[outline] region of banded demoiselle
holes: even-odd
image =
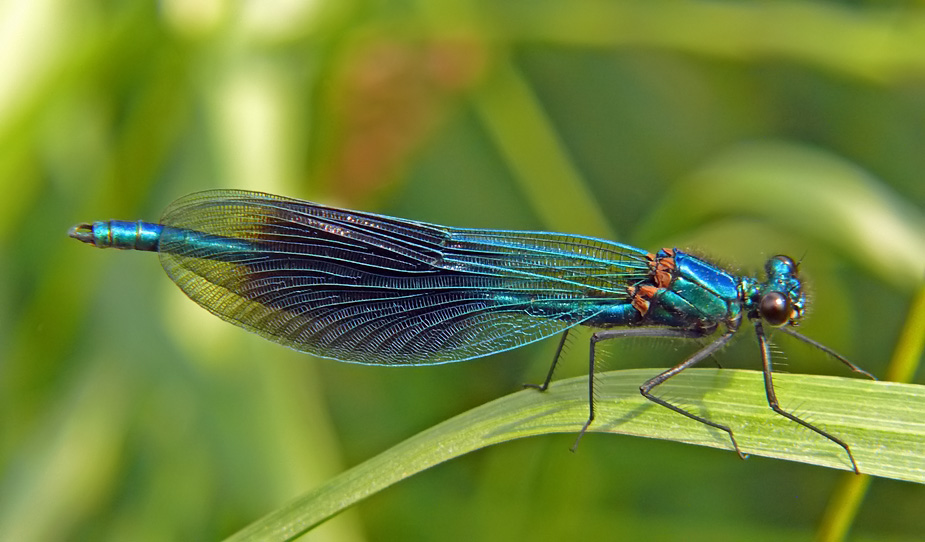
[[[220,318],[286,346],[326,358],[372,365],[429,365],[466,360],[494,354],[561,333],[562,337],[544,383],[532,387],[547,390],[569,330],[580,325],[598,329],[591,335],[589,363],[589,415],[578,436],[579,440],[594,420],[595,344],[618,337],[717,338],[682,362],[641,384],[640,391],[647,399],[728,434],[736,453],[745,458],[731,429],[653,395],[652,389],[727,345],[746,318],[754,327],[761,357],[768,403],[775,412],[832,441],[845,450],[855,473],[860,471],[847,443],[780,407],[773,386],[771,356],[765,324],[818,348],[864,376],[873,377],[831,349],[791,329],[801,320],[807,304],[795,261],[786,256],[775,256],[766,262],[764,280],[734,274],[680,250],[667,248],[652,253],[619,243],[589,237],[556,233],[455,228],[375,214],[341,209],[295,199],[248,191],[218,190],[187,195],[168,206],[160,223],[105,221],[76,225],[68,235],[94,246],[158,252],[165,271],[190,298]]]

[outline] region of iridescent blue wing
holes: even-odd
[[[193,194],[176,201],[165,211],[159,251],[163,268],[189,297],[219,317],[294,349],[345,361],[372,364],[436,364],[484,356],[536,341],[592,319],[610,306],[629,303],[626,287],[647,278],[645,251],[597,239],[551,233],[457,229],[368,213],[349,211],[262,193],[220,190]]]

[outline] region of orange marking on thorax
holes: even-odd
[[[668,288],[674,279],[676,267],[674,259],[675,253],[674,249],[664,247],[663,251],[666,256],[656,259],[656,254],[652,253],[647,254],[648,264],[650,271],[651,284],[644,284],[638,287],[630,287],[626,290],[632,298],[631,305],[644,317],[651,306],[651,301],[660,289]]]

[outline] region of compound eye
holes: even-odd
[[[758,310],[763,319],[773,326],[780,326],[786,323],[790,319],[792,312],[792,306],[789,297],[780,292],[774,291],[763,296],[759,303]]]
[[[795,276],[797,273],[797,264],[790,257],[783,255],[777,255],[769,260],[766,265],[766,271],[770,277],[770,275],[777,275],[786,274]]]

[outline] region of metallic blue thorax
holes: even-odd
[[[666,248],[647,256],[649,272],[645,279],[627,286],[628,298],[622,306],[622,311],[610,310],[586,324],[606,328],[625,326],[651,326],[710,331],[723,324],[729,327],[738,327],[743,305],[743,290],[741,286],[743,280],[701,259],[678,250]]]
[[[655,295],[647,319],[648,323],[673,327],[686,327],[709,328],[719,324],[737,322],[741,312],[741,302],[738,278],[697,257],[675,250],[673,258],[675,269],[673,279],[668,287],[659,288]],[[664,249],[656,253],[656,259],[665,259],[669,253]]]

